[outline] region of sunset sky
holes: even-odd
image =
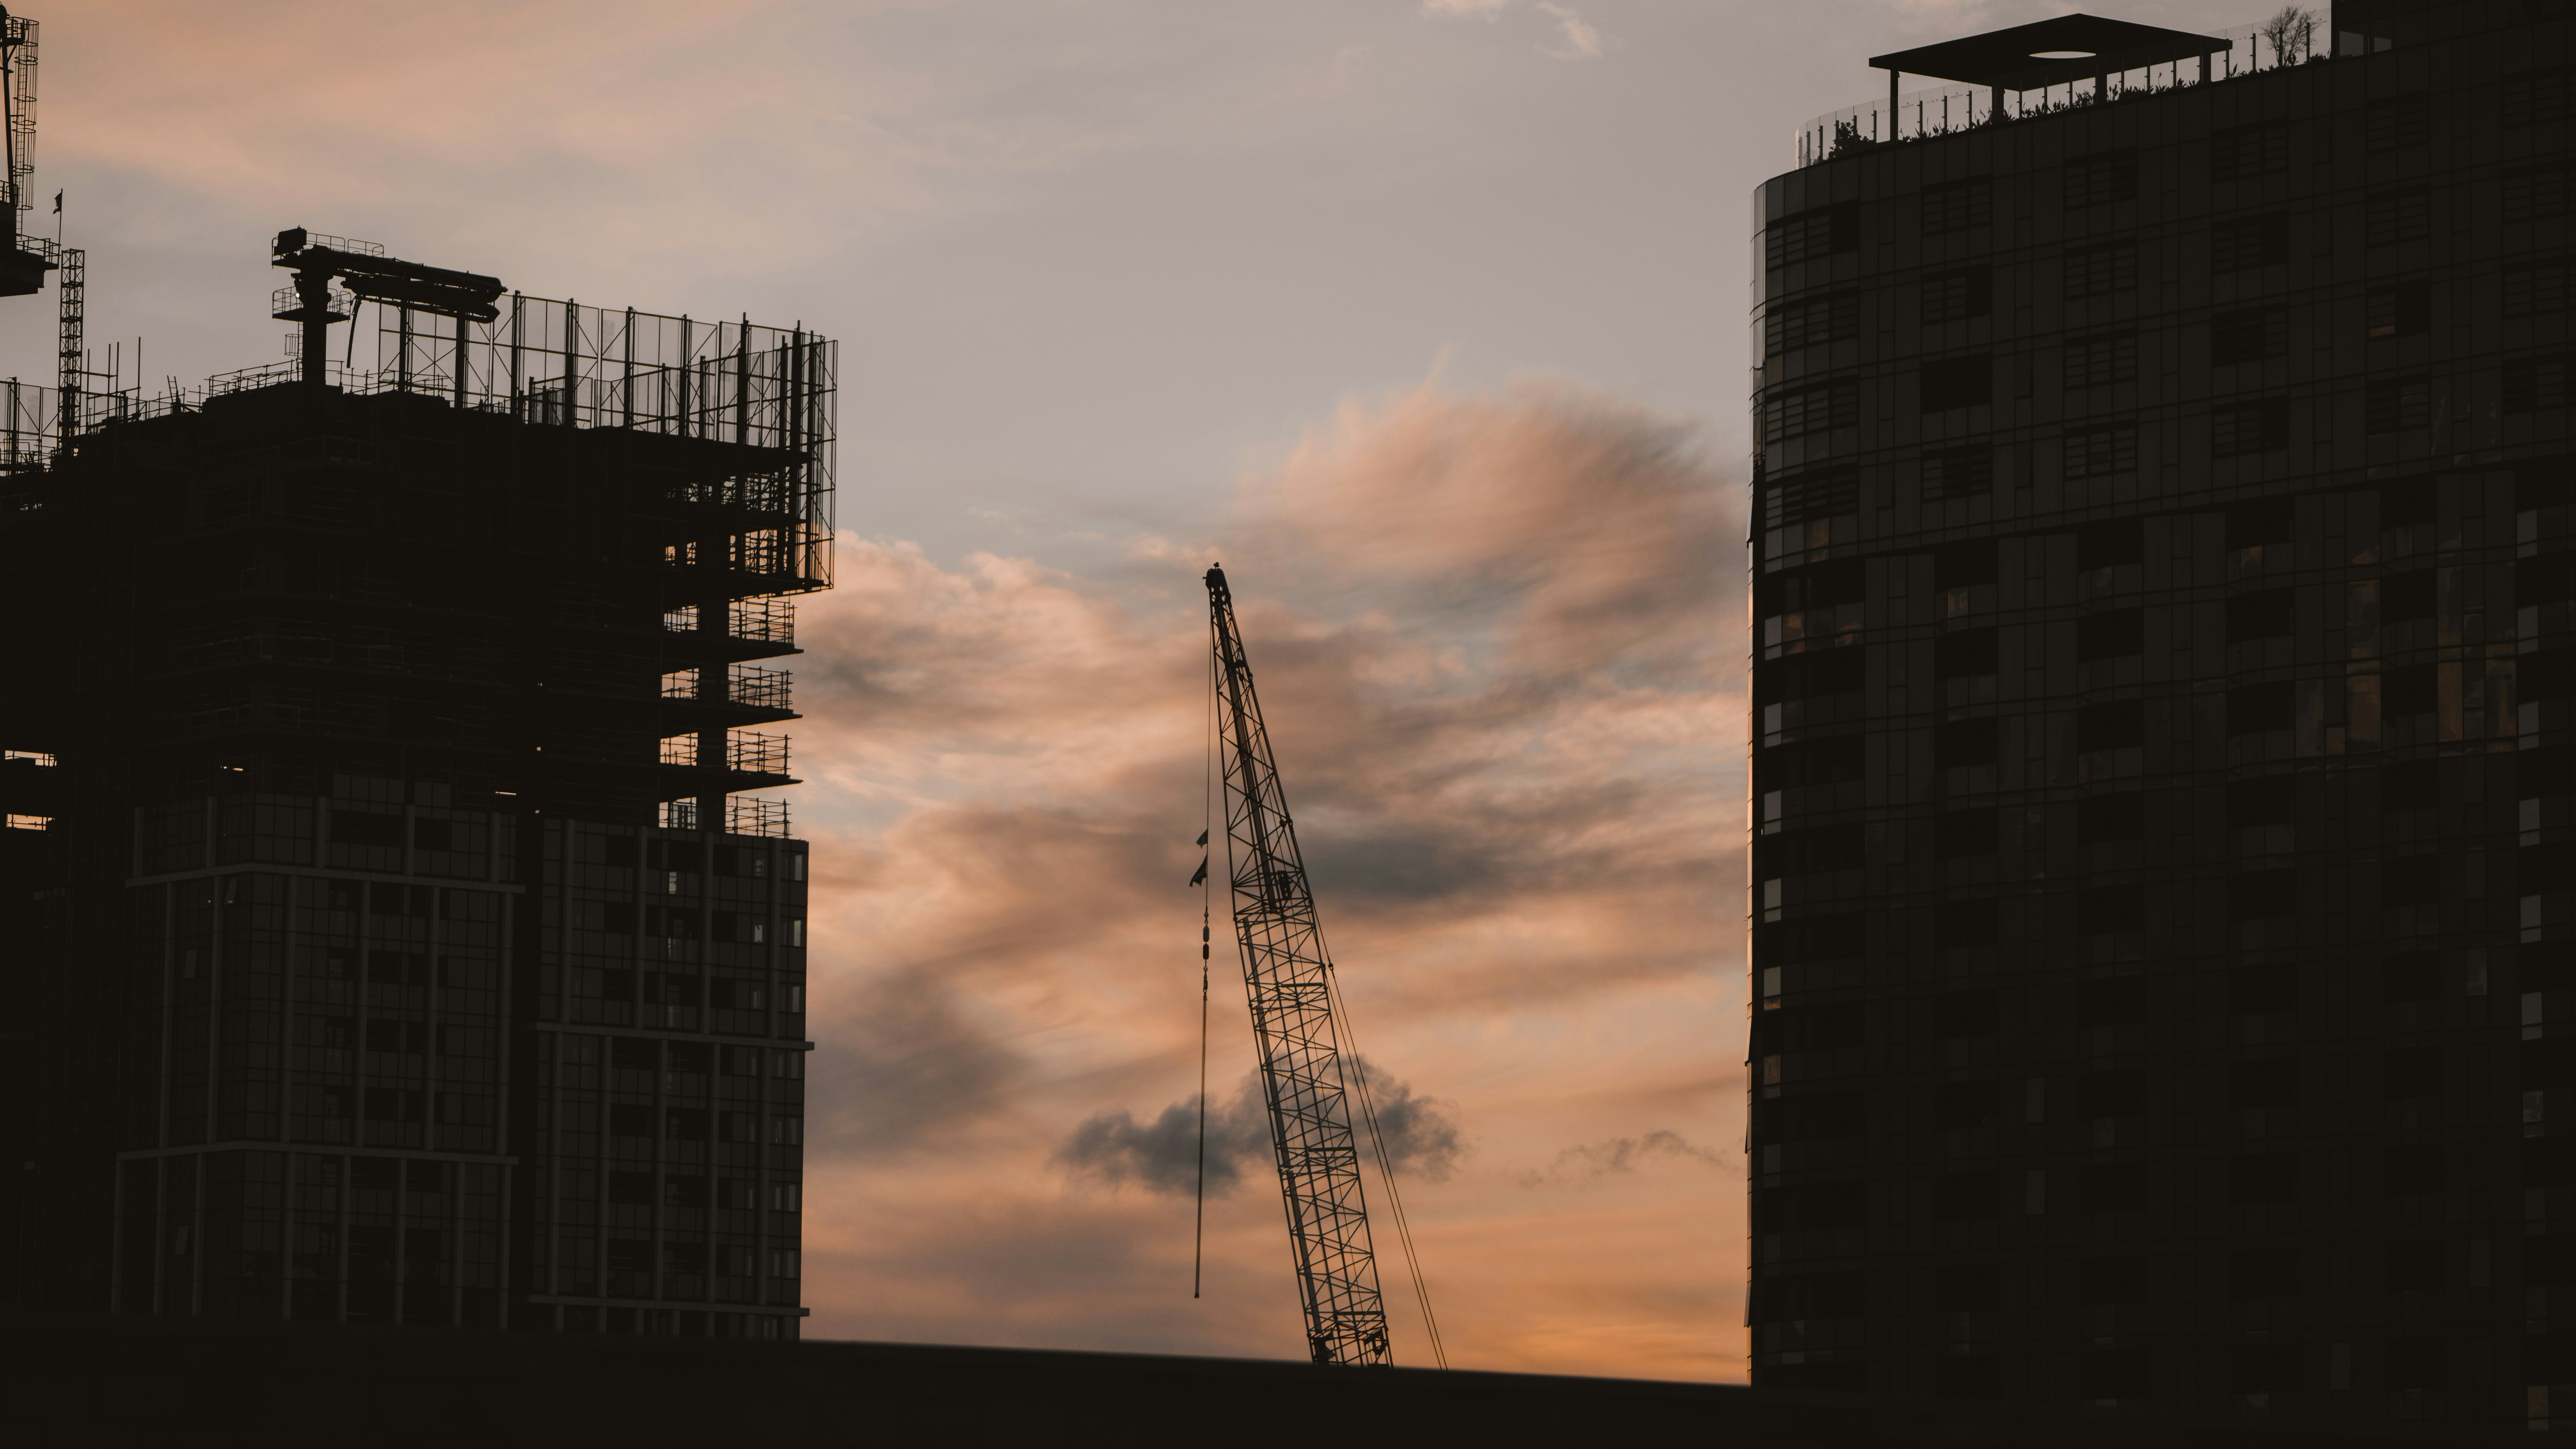
[[[803,606],[795,820],[817,851],[808,1336],[1293,1357],[1304,1351],[1278,1193],[1246,1093],[1254,1058],[1240,979],[1221,944],[1214,998],[1207,1296],[1193,1303],[1187,1158],[1198,1053],[1197,890],[1207,724],[1204,568],[1225,562],[1358,1035],[1399,1134],[1405,1197],[1453,1363],[1467,1367],[1741,1381],[1744,392],[1752,194],[1809,116],[1884,92],[1867,55],[2066,12],[2072,5],[1612,0],[731,0],[373,5],[26,0],[44,29],[37,191],[66,193],[65,241],[88,248],[92,344],[141,336],[148,389],[279,358],[266,239],[299,224],[560,299],[814,327],[840,340],[839,589]],[[1,313],[0,375],[52,381],[51,300]],[[2121,18],[2243,34],[2255,5],[2114,5]],[[1391,1233],[1378,1235],[1400,1363],[1428,1362]]]

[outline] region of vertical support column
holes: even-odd
[[[575,409],[578,398],[580,332],[578,303],[568,298],[564,304],[564,327],[561,352],[564,370],[560,403],[563,412],[562,425],[568,427],[576,426]]]
[[[1889,141],[1897,140],[1901,132],[1899,105],[1899,89],[1902,73],[1892,68],[1889,72],[1889,123],[1887,137]]]
[[[631,429],[634,423],[634,373],[636,312],[630,306],[626,311],[624,332],[621,389],[621,426]]]
[[[735,442],[739,445],[749,445],[750,381],[748,355],[749,323],[745,313],[736,340],[735,375]]]
[[[725,595],[715,554],[721,549],[721,538],[701,537],[696,544],[702,586],[698,591],[698,623],[702,656],[696,673],[699,699],[720,704],[729,699],[729,666],[724,657],[730,636],[730,600]],[[722,771],[730,767],[727,757],[728,731],[720,721],[712,728],[698,732],[694,757],[701,771]],[[696,798],[697,828],[703,832],[722,832],[728,796],[718,780],[709,780]]]
[[[675,409],[678,436],[692,436],[690,384],[693,364],[693,325],[689,315],[683,314],[680,320],[681,325],[679,358],[673,370],[678,391]]]
[[[523,360],[524,296],[514,291],[511,300],[510,365],[509,388],[512,401],[513,417],[525,422],[524,409],[520,397],[523,381]]]
[[[327,329],[329,322],[329,275],[316,267],[294,273],[300,313],[301,379],[307,386],[320,387],[327,379]]]
[[[465,406],[467,389],[467,320],[460,314],[455,319],[453,349],[451,363],[453,405],[461,411]]]

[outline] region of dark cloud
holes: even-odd
[[[1200,1163],[1198,1105],[1194,1097],[1168,1105],[1149,1123],[1123,1109],[1100,1111],[1080,1124],[1056,1149],[1055,1161],[1078,1178],[1116,1188],[1132,1183],[1154,1193],[1186,1197],[1195,1191]],[[1408,1180],[1446,1180],[1466,1150],[1446,1103],[1416,1096],[1411,1087],[1362,1061],[1376,1106],[1381,1141],[1397,1172]],[[1206,1186],[1211,1197],[1231,1193],[1248,1174],[1266,1184],[1274,1164],[1268,1116],[1257,1073],[1244,1076],[1229,1099],[1213,1107],[1206,1120]],[[1358,1106],[1356,1084],[1349,1083],[1354,1111]],[[1360,1130],[1363,1154],[1369,1152],[1364,1125]]]
[[[1445,1181],[1467,1151],[1445,1102],[1415,1097],[1409,1085],[1384,1077],[1363,1063],[1363,1070],[1369,1070],[1369,1083],[1376,1110],[1380,1141],[1398,1173],[1410,1180]]]
[[[1463,850],[1446,837],[1425,832],[1390,832],[1354,835],[1329,829],[1312,831],[1300,844],[1316,891],[1327,899],[1368,896],[1421,902],[1449,897],[1481,887],[1493,876],[1496,863],[1490,856]]]
[[[1551,1182],[1592,1179],[1635,1172],[1640,1166],[1659,1161],[1687,1162],[1722,1169],[1733,1165],[1729,1157],[1718,1149],[1695,1145],[1670,1130],[1656,1130],[1637,1137],[1617,1137],[1562,1150],[1548,1168],[1522,1174],[1522,1186],[1535,1187]]]
[[[814,1108],[814,1144],[818,1156],[882,1154],[908,1148],[962,1121],[993,1112],[1025,1069],[1022,1056],[974,1020],[956,994],[925,971],[915,970],[868,978],[852,985],[845,1000],[818,995],[818,1051],[813,1054],[810,1093]]]
[[[1200,1160],[1198,1104],[1194,1097],[1168,1106],[1150,1123],[1141,1123],[1127,1110],[1101,1111],[1078,1126],[1056,1150],[1056,1161],[1078,1176],[1116,1188],[1132,1183],[1158,1194],[1188,1196],[1196,1190]],[[1206,1185],[1211,1196],[1224,1196],[1238,1185],[1247,1162],[1262,1168],[1269,1154],[1269,1128],[1256,1077],[1246,1077],[1230,1101],[1214,1106],[1207,1116],[1205,1155]]]

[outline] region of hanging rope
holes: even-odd
[[[1194,1242],[1193,1299],[1201,1297],[1203,1266],[1208,1047],[1209,1039],[1210,953],[1213,885],[1209,868],[1212,852],[1203,858],[1197,879],[1203,890],[1202,949],[1202,1035],[1199,1068],[1197,1166]],[[1219,730],[1213,652],[1210,658],[1209,722],[1204,778],[1203,809],[1204,827],[1198,843],[1207,849],[1213,833],[1213,806]]]

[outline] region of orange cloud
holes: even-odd
[[[1741,499],[1683,425],[1569,386],[1533,384],[1499,396],[1423,390],[1344,410],[1244,489],[1220,540],[1325,923],[1382,1092],[1401,1080],[1420,1143],[1405,1192],[1454,1361],[1479,1367],[1740,1378],[1741,1164],[1721,1148],[1741,1135]],[[808,607],[800,674],[805,825],[818,838],[817,1133],[809,1228],[817,1334],[1300,1356],[1302,1344],[1274,1191],[1257,1155],[1209,1211],[1209,1299],[1188,1299],[1189,1204],[1174,1199],[1180,1131],[1195,1131],[1198,893],[1188,889],[1207,786],[1206,628],[1199,551],[1140,539],[1127,575],[1091,580],[986,555],[949,570],[904,545],[845,539],[839,590]],[[1240,983],[1217,921],[1211,1078],[1228,1101],[1252,1063]],[[1381,1241],[1400,1350],[1421,1361],[1391,1241]],[[1230,1105],[1212,1114],[1230,1168],[1245,1124]]]

